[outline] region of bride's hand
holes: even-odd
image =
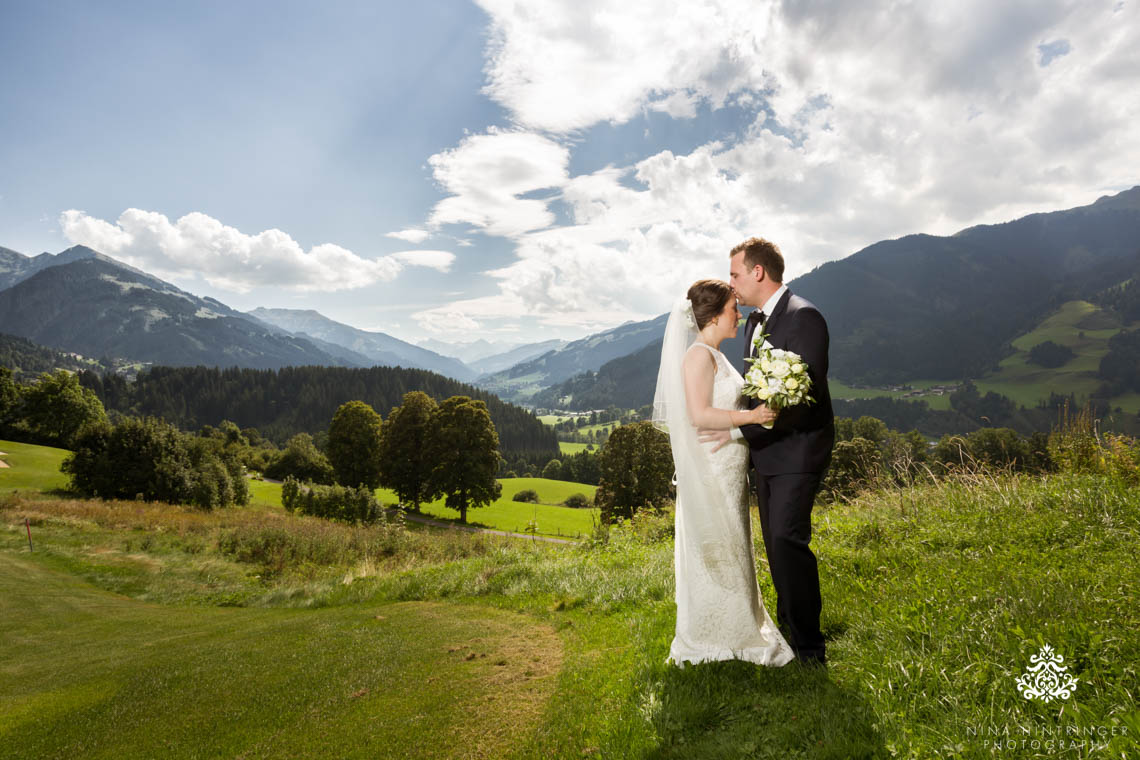
[[[709,453],[714,453],[718,451],[726,445],[732,440],[730,431],[726,430],[710,429],[698,429],[698,440],[702,443],[709,443],[714,442],[718,444],[711,449]]]
[[[749,411],[751,416],[750,423],[755,424],[766,425],[772,423],[776,418],[778,413],[770,408],[767,404],[762,403],[754,409]]]

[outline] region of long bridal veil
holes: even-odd
[[[684,355],[697,339],[698,333],[689,300],[681,297],[673,306],[666,327],[654,400],[652,421],[656,428],[668,432],[676,471],[676,519],[679,533],[683,533],[694,548],[698,547],[700,563],[714,582],[725,587],[734,585],[744,569],[743,558],[732,548],[740,530],[730,519],[727,505],[733,503],[728,496],[743,483],[722,483],[715,477],[707,450],[703,448],[688,412],[683,373]]]

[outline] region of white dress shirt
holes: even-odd
[[[775,307],[787,289],[786,283],[781,285],[764,304],[760,309],[764,316],[765,323],[772,313]],[[743,435],[739,427],[734,427],[729,431],[733,440],[743,440]],[[771,347],[771,344],[765,339],[763,347]],[[756,330],[761,329],[761,325],[757,324]],[[750,355],[753,353],[750,346]]]

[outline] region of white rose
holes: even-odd
[[[803,363],[797,363],[792,367],[793,372],[797,373],[801,373],[805,371],[806,367]]]
[[[771,372],[778,377],[782,378],[787,376],[791,373],[791,368],[787,362],[782,360],[777,360],[772,363]]]
[[[793,378],[789,378],[785,381],[785,385],[789,390],[793,390],[798,387],[799,383],[794,377]]]

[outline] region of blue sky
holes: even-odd
[[[568,338],[664,312],[692,279],[727,274],[726,250],[741,238],[760,233],[782,244],[791,277],[878,240],[919,231],[945,235],[968,225],[1081,204],[1137,183],[1140,22],[1135,3],[963,3],[948,11],[884,3],[785,4],[716,0],[679,4],[517,2],[385,2],[97,3],[0,0],[0,244],[30,255],[82,243],[234,307],[314,308],[337,320],[411,339],[523,341]]]

